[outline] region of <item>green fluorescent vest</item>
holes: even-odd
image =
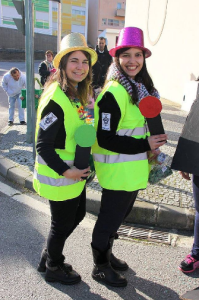
[[[96,172],[100,185],[104,188],[111,190],[116,190],[133,191],[146,188],[148,179],[149,169],[147,156],[147,152],[134,155],[130,155],[112,152],[100,147],[96,141],[92,149],[95,164]],[[117,134],[121,136],[127,135],[138,139],[145,138],[148,134],[145,120],[138,107],[130,102],[130,97],[122,85],[114,81],[110,81],[96,100],[94,111],[95,117],[95,129],[97,130],[99,115],[99,109],[98,105],[104,93],[108,91],[113,94],[121,110],[121,118],[117,130]]]
[[[43,95],[38,108],[36,130],[35,138],[37,142],[37,138],[41,116],[43,110],[51,99],[57,103],[62,109],[64,113],[64,125],[67,136],[65,142],[65,149],[55,149],[56,153],[59,155],[62,160],[66,162],[69,166],[73,166],[74,162],[75,152],[76,148],[76,144],[74,138],[74,134],[77,128],[82,125],[85,121],[80,120],[78,114],[76,110],[72,105],[68,98],[60,88],[57,82],[54,82]],[[57,201],[61,201],[74,198],[80,195],[83,190],[86,181],[77,182],[71,179],[68,179],[63,176],[61,176],[49,167],[47,165],[43,159],[36,153],[35,167],[33,181],[33,186],[36,192],[41,196],[51,200]]]

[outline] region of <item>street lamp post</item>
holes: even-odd
[[[33,143],[33,156],[35,157],[35,122],[35,95],[34,68],[34,27],[33,22],[34,18],[33,17],[34,5],[31,0],[25,0],[25,21],[26,19],[25,26],[25,37],[26,59],[26,76],[27,80],[26,85],[26,93],[27,115],[27,128],[26,139],[27,143]]]
[[[61,0],[58,2],[58,23],[57,38],[57,53],[58,53],[60,49],[61,37]]]
[[[35,101],[35,92],[34,69],[34,27],[33,23],[34,17],[33,18],[34,9],[34,5],[31,0],[25,0],[25,20],[26,18],[25,27],[25,37],[26,59],[26,74],[27,78],[26,91],[27,115],[27,128],[26,139],[27,143],[33,143],[33,156],[35,159]],[[60,44],[61,40],[61,0],[50,0],[53,1],[58,2],[58,22],[57,47],[57,51],[59,51]]]

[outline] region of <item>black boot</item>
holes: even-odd
[[[72,285],[80,282],[81,281],[81,277],[80,276],[77,272],[73,270],[71,271],[66,267],[64,263],[55,267],[51,267],[47,265],[46,268],[45,280],[48,282],[58,282],[62,284],[68,285]]]
[[[46,248],[42,250],[41,257],[40,261],[38,265],[37,271],[41,273],[45,273],[46,271],[46,266],[47,254],[47,250]],[[72,271],[72,266],[70,264],[64,263],[65,267],[69,269],[69,271]]]
[[[91,244],[93,253],[94,267],[92,272],[92,276],[96,281],[105,283],[105,284],[116,287],[123,287],[127,285],[127,281],[124,276],[123,276],[118,273],[111,267],[110,262],[110,257],[111,249],[106,250],[108,251],[101,252],[98,250],[93,248]]]
[[[126,262],[115,257],[112,252],[113,243],[115,238],[115,236],[111,237],[109,241],[110,245],[111,252],[110,257],[110,261],[112,268],[114,268],[116,270],[122,271],[126,271],[128,268],[128,264]]]

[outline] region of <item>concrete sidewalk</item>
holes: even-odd
[[[183,229],[192,230],[194,225],[194,216],[195,212],[193,202],[191,182],[183,179],[175,170],[172,175],[163,180],[159,183],[154,185],[149,184],[146,190],[140,191],[137,200],[131,213],[125,221],[135,224],[139,224],[159,227],[171,229]],[[27,127],[15,123],[10,127],[7,126],[0,134],[0,172],[5,178],[18,183],[24,187],[32,190],[32,178],[34,163],[33,157],[32,144],[26,144],[26,133]],[[162,117],[165,129],[168,136],[168,141],[166,145],[162,147],[162,151],[170,156],[170,161],[175,151],[176,146],[188,112],[181,111],[179,106],[166,100],[162,99],[163,106]],[[101,190],[96,177],[93,182],[87,186],[87,211],[96,214],[98,213],[100,205]],[[17,116],[14,118],[17,120]]]

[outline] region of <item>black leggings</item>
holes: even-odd
[[[47,249],[48,253],[47,262],[49,266],[53,267],[63,262],[65,258],[62,253],[64,246],[66,240],[77,226],[84,218],[86,213],[86,193],[84,188],[82,193],[77,197],[73,199],[62,201],[49,201],[50,205],[51,215],[51,227],[48,238],[47,243]]]
[[[102,194],[101,205],[100,212],[93,231],[92,239],[92,243],[93,247],[101,251],[104,251],[108,248],[109,238],[115,234],[126,217],[127,217],[131,210],[137,197],[138,191],[129,192],[123,191],[115,191],[111,190],[103,189]]]

